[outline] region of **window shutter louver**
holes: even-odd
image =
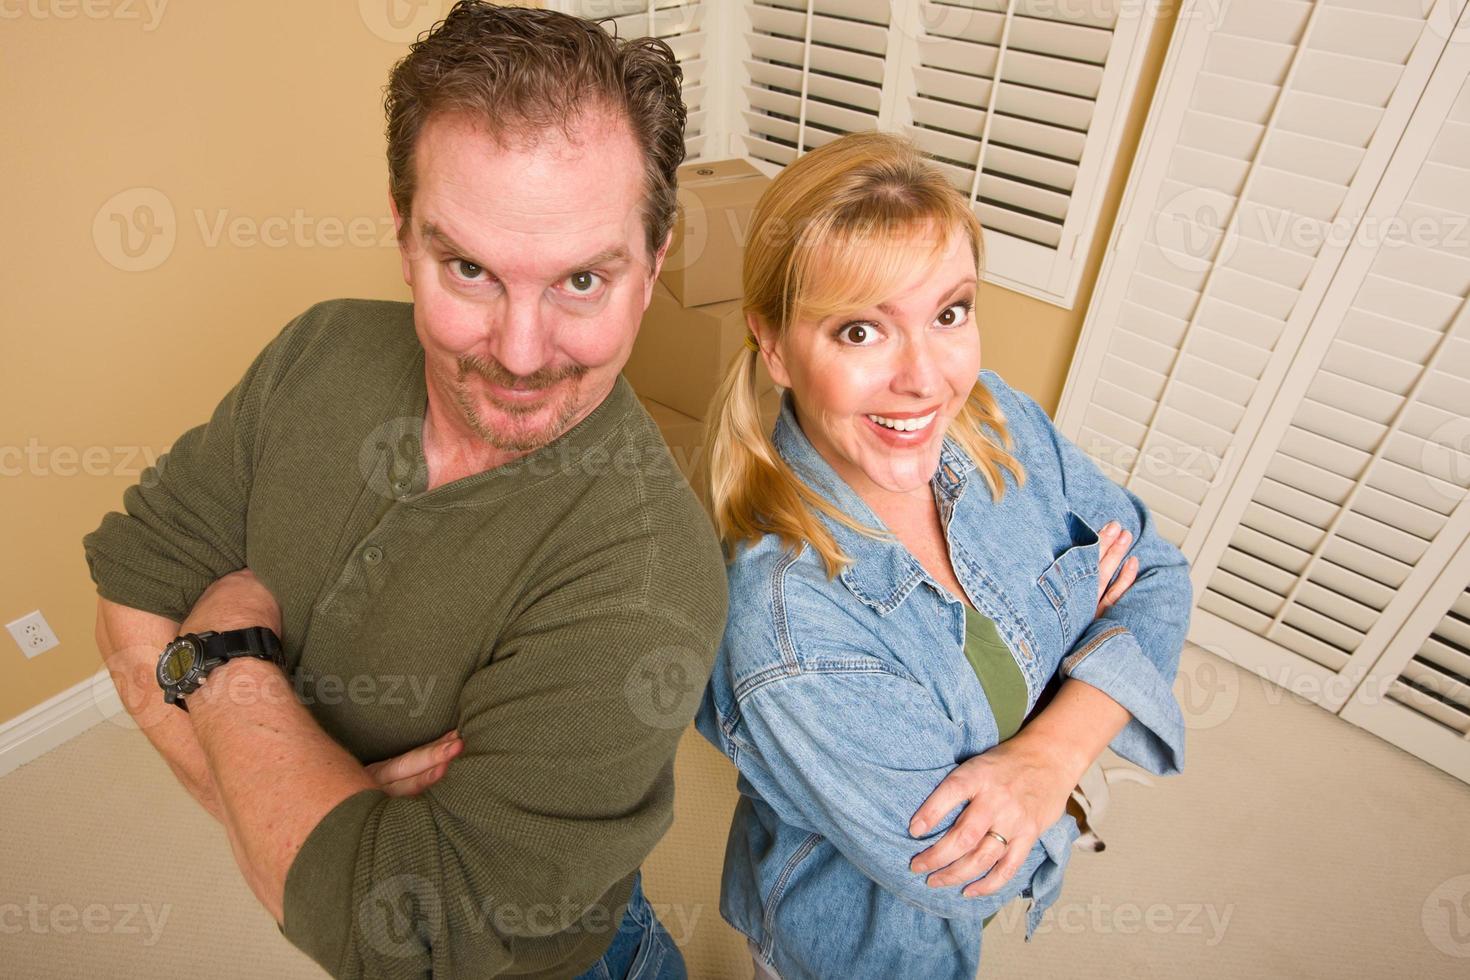
[[[1412,375],[1406,395],[1396,407],[1381,399],[1357,413],[1384,427],[1380,466],[1391,467],[1407,492],[1371,497],[1371,519],[1403,532],[1415,550],[1426,553],[1415,571],[1426,574],[1442,563],[1436,552],[1456,544],[1455,552],[1428,588],[1392,594],[1390,601],[1415,606],[1344,708],[1343,717],[1377,733],[1470,782],[1470,172],[1470,80],[1466,80],[1438,129],[1398,214],[1402,227],[1440,230],[1437,240],[1409,245],[1384,268],[1375,262],[1376,274],[1374,302],[1401,300],[1392,313],[1412,312],[1422,330],[1405,337],[1381,358],[1389,366],[1422,364],[1418,371],[1398,369],[1375,374],[1372,387],[1398,389]],[[1374,349],[1362,323],[1349,341],[1366,350]],[[1378,423],[1378,416],[1391,406],[1395,411],[1386,423]],[[1404,481],[1404,470],[1416,473],[1419,479]],[[1432,110],[1432,91],[1424,101]]]
[[[1389,689],[1388,696],[1463,736],[1470,735],[1470,594],[1470,593],[1462,592],[1458,602],[1445,615]]]

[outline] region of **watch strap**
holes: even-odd
[[[275,632],[267,627],[256,626],[201,635],[205,661],[223,661],[246,656],[269,660],[283,666],[282,646]]]

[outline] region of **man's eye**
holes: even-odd
[[[478,280],[480,276],[485,270],[480,266],[467,260],[459,259],[454,259],[449,263],[459,278],[472,281]]]
[[[868,346],[877,341],[879,333],[873,324],[860,321],[855,321],[844,324],[837,329],[836,335],[838,339],[855,346]]]
[[[594,273],[584,270],[568,276],[564,281],[567,291],[575,295],[586,296],[591,295],[596,292],[603,282],[602,278]]]

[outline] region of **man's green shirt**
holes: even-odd
[[[421,437],[426,401],[425,363],[410,304],[343,300],[319,304],[297,318],[264,350],[206,424],[185,433],[84,541],[89,567],[103,598],[180,621],[213,580],[248,565],[272,592],[282,608],[284,644],[298,693],[323,729],[366,765],[460,729],[466,748],[441,781],[415,798],[364,790],[342,802],[310,834],[288,872],[283,933],[336,977],[574,976],[599,959],[618,927],[636,870],[672,821],[674,752],[708,678],[726,618],[726,576],[715,532],[624,378],[591,414],[556,441],[512,463],[429,490]]]

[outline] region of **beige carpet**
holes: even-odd
[[[1180,685],[1191,727],[1186,774],[1153,785],[1115,784],[1113,807],[1102,828],[1109,847],[1100,854],[1075,853],[1062,896],[1029,944],[1023,942],[1023,902],[1008,907],[987,931],[983,976],[1135,978],[1463,978],[1470,975],[1470,786],[1203,651],[1186,651]],[[107,721],[0,782],[0,978],[321,978],[324,974],[283,940],[236,873],[224,834],[189,800],[140,734]],[[647,891],[684,952],[695,980],[751,977],[742,939],[718,918],[718,881],[734,779],[732,768],[691,730],[680,749],[677,822],[646,866]]]

